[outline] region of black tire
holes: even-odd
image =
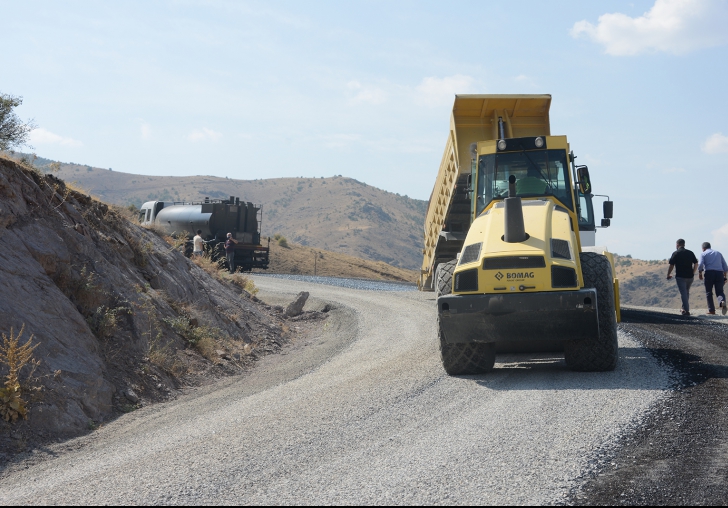
[[[441,328],[438,312],[438,331],[441,357],[444,369],[448,375],[461,375],[482,374],[492,370],[495,362],[495,343],[462,343],[450,344],[446,342]],[[439,264],[435,273],[435,285],[437,297],[451,294],[453,273],[458,260],[453,260],[448,262]]]
[[[452,277],[457,264],[457,260],[452,260],[447,262],[438,264],[435,271],[435,283],[436,297],[452,294]]]
[[[589,288],[595,288],[597,292],[597,311],[599,327],[599,336],[592,339],[570,341],[565,344],[565,360],[570,369],[577,371],[610,371],[616,369],[618,357],[618,344],[613,279],[611,265],[605,256],[590,252],[580,253],[580,258],[585,286]]]

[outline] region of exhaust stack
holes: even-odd
[[[503,240],[508,243],[517,243],[522,242],[528,239],[529,235],[525,232],[525,228],[521,198],[516,196],[516,179],[514,175],[509,176],[509,197],[505,198],[504,203],[505,212],[504,210],[505,221],[504,236]]]

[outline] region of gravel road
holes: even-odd
[[[269,277],[255,277],[262,300],[277,303],[291,300],[299,290],[310,291],[312,307],[334,304],[321,337],[293,345],[286,354],[264,358],[249,375],[198,390],[175,401],[138,410],[100,428],[89,436],[60,444],[21,463],[10,465],[0,476],[0,503],[9,504],[558,504],[568,500],[568,494],[602,468],[623,436],[637,430],[652,406],[665,399],[673,382],[665,369],[627,334],[620,334],[621,357],[617,371],[609,373],[575,373],[567,370],[562,357],[547,354],[498,356],[495,372],[485,376],[448,377],[442,370],[436,343],[434,297],[430,292],[361,290]]]
[[[667,505],[708,506],[725,505],[728,499],[728,363],[728,318],[721,316],[709,318],[688,318],[668,312],[636,309],[623,309],[622,331],[639,340],[650,352],[675,374],[675,389],[643,421],[637,432],[623,438],[623,443],[604,469],[574,492],[568,503],[590,505]]]

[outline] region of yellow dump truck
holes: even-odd
[[[483,373],[493,369],[496,352],[541,351],[562,350],[569,368],[582,371],[607,371],[617,367],[617,322],[619,318],[619,293],[612,255],[604,248],[593,248],[596,228],[592,202],[594,198],[587,166],[578,165],[565,136],[551,136],[549,117],[551,95],[456,95],[446,146],[426,216],[423,257],[419,289],[436,291],[441,356],[445,370],[451,375]],[[600,228],[609,226],[614,206],[607,196]]]

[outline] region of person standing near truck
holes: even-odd
[[[202,231],[198,229],[196,235],[193,239],[193,255],[199,257],[203,256],[203,240],[201,236]]]
[[[704,280],[708,305],[708,315],[715,315],[715,309],[713,297],[713,287],[715,291],[723,316],[728,312],[728,303],[725,296],[724,290],[724,286],[728,272],[728,265],[720,252],[712,250],[710,242],[704,242],[702,245],[702,251],[698,267],[700,280]],[[705,277],[702,273],[705,272]]]
[[[230,273],[235,273],[235,246],[238,242],[233,238],[231,233],[227,233],[227,239],[224,245],[225,251]]]
[[[685,249],[685,239],[678,239],[676,243],[676,250],[672,255],[669,261],[669,268],[667,274],[667,279],[670,280],[673,269],[675,269],[675,278],[680,294],[682,302],[682,315],[690,315],[689,308],[689,296],[690,288],[693,282],[695,273],[698,267],[698,261],[692,251]]]

